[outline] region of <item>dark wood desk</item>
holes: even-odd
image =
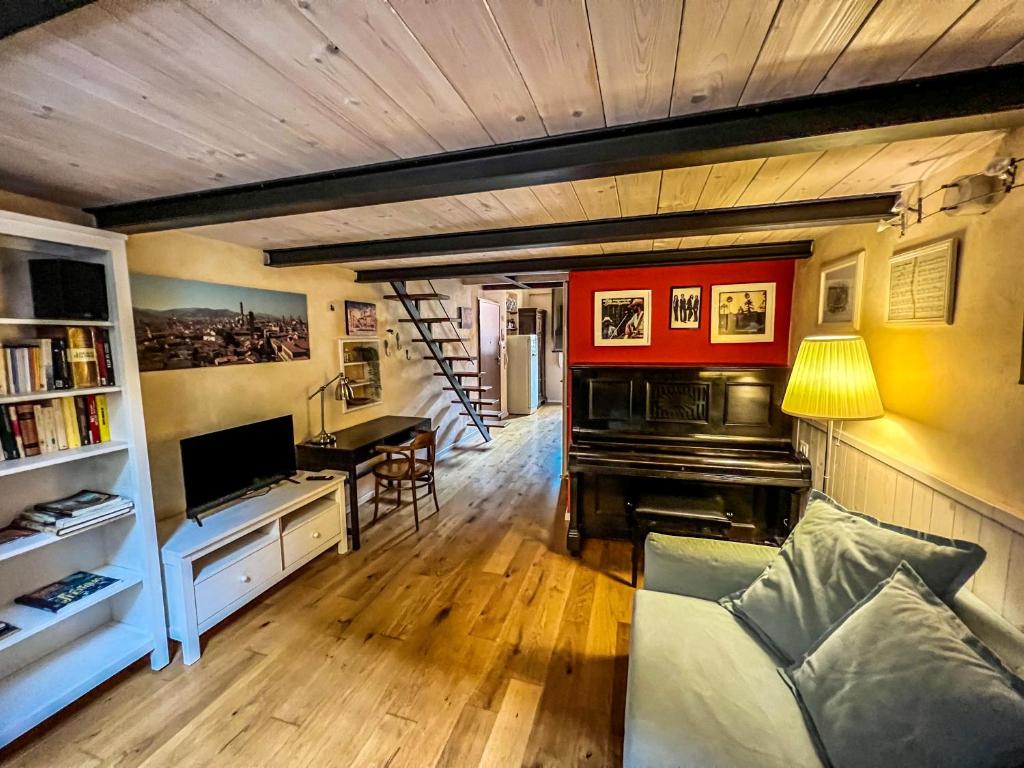
[[[431,429],[431,419],[427,417],[385,416],[332,433],[337,441],[334,445],[325,447],[301,442],[297,447],[297,464],[299,469],[317,472],[325,470],[339,470],[347,473],[348,487],[351,544],[354,551],[360,548],[360,539],[357,480],[359,476],[367,474],[369,469],[359,474],[358,467],[376,456],[375,446],[382,444],[398,444],[411,439],[417,429]]]

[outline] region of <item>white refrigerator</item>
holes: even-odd
[[[538,409],[539,397],[538,341],[536,335],[512,335],[508,337],[507,345],[508,355],[508,409],[511,414],[526,415],[534,413]]]

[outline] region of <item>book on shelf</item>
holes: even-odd
[[[15,603],[56,613],[61,609],[112,585],[119,579],[83,571],[78,571],[58,581],[16,598]]]
[[[38,531],[33,530],[20,527],[15,524],[12,524],[0,530],[0,547],[11,542],[38,535]]]
[[[66,389],[116,385],[113,356],[109,330],[105,328],[89,328],[73,326],[66,328],[62,337],[45,337],[33,339],[20,339],[5,343],[0,350],[0,395],[28,394],[39,391],[56,391]]]
[[[14,524],[31,530],[50,533],[60,536],[81,531],[131,514],[134,506],[132,500],[117,494],[87,490],[83,490],[73,495],[52,501],[38,503],[33,508],[22,513]]]
[[[36,511],[70,517],[74,517],[97,511],[108,511],[133,504],[131,500],[121,495],[85,489],[69,496],[51,501],[38,503],[32,508]]]
[[[15,521],[18,525],[34,531],[53,534],[57,536],[64,536],[84,531],[130,515],[133,511],[133,506],[129,505],[109,512],[86,515],[81,517],[58,518],[45,513],[30,511],[24,513]]]
[[[0,639],[12,634],[20,630],[21,628],[6,621],[0,620]]]
[[[0,460],[23,458],[106,442],[111,439],[109,404],[105,395],[71,395],[42,401],[26,402],[0,407]]]

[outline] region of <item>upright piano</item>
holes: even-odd
[[[571,371],[571,427],[568,460],[570,495],[569,551],[579,553],[584,537],[621,538],[630,536],[628,506],[638,494],[654,492],[684,496],[710,492],[722,499],[733,524],[726,537],[744,541],[777,542],[784,538],[798,514],[802,492],[811,487],[811,465],[793,449],[793,420],[780,409],[789,370],[783,367],[634,367],[572,366]]]

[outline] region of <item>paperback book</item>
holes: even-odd
[[[38,531],[27,529],[16,525],[12,525],[0,530],[0,547],[10,542],[37,535]]]
[[[59,499],[34,505],[34,509],[41,512],[47,512],[61,515],[74,516],[104,508],[110,509],[132,503],[127,498],[111,493],[100,492],[91,490],[82,490],[72,495]]]
[[[2,638],[19,631],[20,628],[8,622],[0,620],[0,638]]]
[[[65,578],[15,599],[15,603],[56,613],[68,606],[116,583],[118,579],[88,572],[78,571]]]
[[[48,400],[7,405],[0,415],[0,460],[25,458],[36,455],[107,442],[111,439],[110,412],[106,394],[61,397]]]
[[[9,341],[0,346],[0,395],[60,390],[78,387],[112,386],[116,384],[110,334],[106,328],[67,327],[63,332],[63,336]]]

